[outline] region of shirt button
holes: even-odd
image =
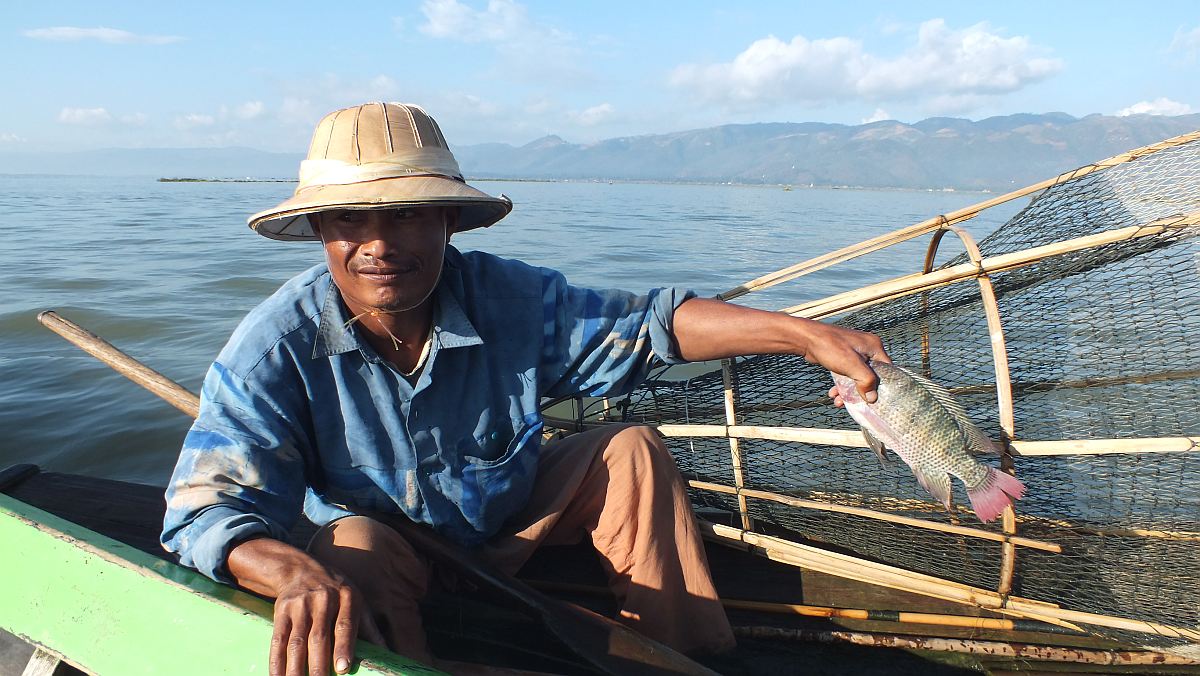
[[[420,417],[419,410],[414,410],[413,409],[412,414],[413,419],[419,419]]]

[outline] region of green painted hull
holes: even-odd
[[[0,565],[4,583],[0,593],[0,627],[65,659],[85,671],[98,674],[268,674],[268,648],[271,635],[271,603],[214,582],[190,570],[152,556],[4,495],[0,495]],[[356,651],[360,659],[352,674],[440,674],[383,649],[360,642]]]

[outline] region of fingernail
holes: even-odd
[[[337,659],[335,666],[335,670],[339,673],[344,673],[348,670],[349,666],[349,661],[345,657],[341,657]]]

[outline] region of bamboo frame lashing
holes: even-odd
[[[730,436],[729,440],[731,456],[731,465],[734,482],[737,492],[738,509],[742,526],[745,530],[752,530],[752,522],[749,515],[746,497],[742,492],[744,485],[744,476],[740,443],[738,438]],[[732,427],[737,424],[735,402],[736,374],[734,370],[734,359],[722,359],[722,373],[724,388],[724,399],[727,424]]]
[[[922,235],[948,225],[968,220],[984,210],[1012,200],[1027,196],[1058,184],[1077,179],[1099,170],[1129,162],[1165,150],[1200,140],[1200,130],[1122,153],[1005,194],[984,201],[842,249],[819,256],[757,278],[717,295],[719,299],[728,300],[782,283]]]
[[[981,303],[985,312],[994,365],[999,420],[1002,432],[1001,446],[1001,470],[1015,475],[1009,443],[1015,435],[1014,401],[1005,340],[997,301],[990,278],[983,266],[983,257],[973,237],[957,225],[949,225],[934,234],[928,247],[923,266],[923,275],[931,272],[939,245],[946,231],[950,231],[959,237],[971,262],[979,269],[977,279],[980,289]],[[1002,530],[1008,537],[1001,545],[1001,567],[999,573],[998,593],[1005,595],[1011,592],[1016,564],[1016,548],[1010,539],[1016,536],[1016,523],[1014,506],[1010,503],[1002,512]],[[924,360],[928,362],[928,332],[923,337]]]

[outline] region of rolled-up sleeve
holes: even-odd
[[[181,562],[220,582],[231,582],[225,561],[234,544],[261,535],[283,540],[299,515],[305,493],[304,436],[285,409],[288,402],[269,398],[217,361],[209,370],[202,389],[200,414],[188,434],[166,493],[167,506],[161,540],[164,548],[179,555]]]
[[[675,310],[686,300],[695,296],[692,291],[672,288],[653,289],[644,296],[617,290],[599,290],[570,286],[559,272],[543,270],[543,304],[545,331],[540,388],[544,396],[583,395],[592,396],[625,394],[644,380],[655,357],[667,363],[682,363],[674,344],[672,325]]]

